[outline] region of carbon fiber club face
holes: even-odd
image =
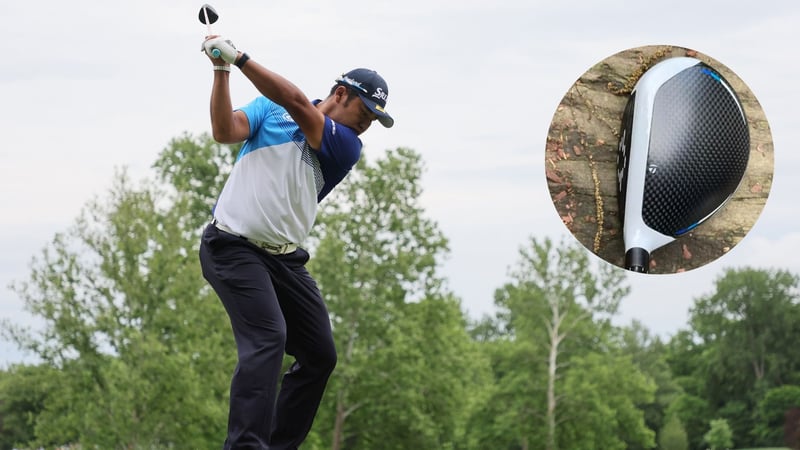
[[[645,224],[660,233],[671,236],[679,236],[694,228],[717,210],[729,199],[739,185],[748,163],[750,142],[747,121],[737,96],[724,78],[705,64],[699,63],[683,70],[665,82],[655,94],[641,215]]]

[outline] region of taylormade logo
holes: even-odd
[[[383,92],[382,88],[378,87],[375,92],[372,96],[373,98],[377,98],[382,100],[385,101],[387,100],[387,93]]]

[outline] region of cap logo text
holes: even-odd
[[[362,83],[354,79],[343,74],[343,75],[335,81],[339,82],[343,82],[362,91],[366,93],[367,89],[362,86]]]
[[[383,92],[382,88],[378,87],[372,96],[373,98],[377,98],[383,100],[383,101],[387,101],[387,93]]]

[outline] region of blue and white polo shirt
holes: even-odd
[[[326,117],[320,149],[315,151],[307,143],[303,132],[284,108],[265,97],[261,96],[242,108],[249,121],[250,133],[241,150],[216,204],[214,215],[218,221],[243,236],[276,244],[292,243],[301,244],[307,237],[315,221],[318,204],[347,174],[360,157],[362,144],[355,131]]]

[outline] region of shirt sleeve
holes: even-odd
[[[269,106],[270,100],[263,96],[259,96],[244,106],[237,109],[244,112],[248,119],[250,130],[249,136],[253,136],[258,129],[262,126],[263,119],[266,115],[266,111]]]
[[[325,182],[323,188],[317,197],[320,201],[344,178],[358,161],[361,154],[362,143],[355,131],[348,127],[332,120],[326,116],[321,145],[317,155]]]

